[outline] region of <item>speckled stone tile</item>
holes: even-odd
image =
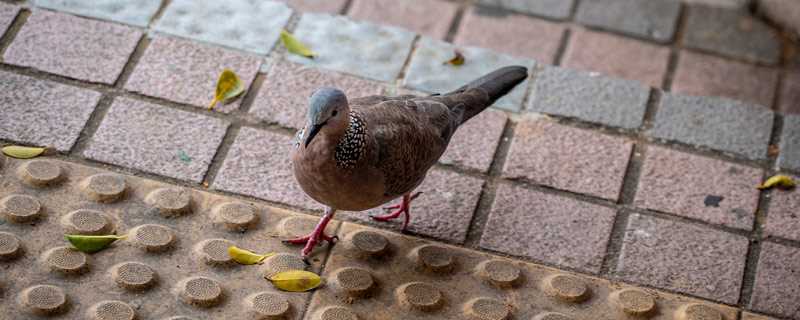
[[[28,67],[72,78],[94,82],[113,84],[120,74],[142,35],[141,31],[125,26],[41,10],[35,9],[4,54],[4,63]]]
[[[594,131],[573,128],[557,124],[542,117],[537,119],[528,119],[518,122],[502,174],[504,178],[524,180],[558,189],[595,196],[616,201],[620,193],[624,176],[633,148],[633,142],[621,137],[616,137],[600,134]]]
[[[746,237],[691,224],[636,214],[632,214],[629,218],[618,264],[614,272],[624,280],[693,295],[734,305],[739,297],[748,247],[748,241]]]
[[[760,184],[762,170],[728,162],[680,152],[661,147],[651,146],[646,151],[645,158],[634,203],[636,206],[660,211],[739,229],[751,230],[760,192],[754,187]]]
[[[273,122],[285,127],[299,129],[303,127],[308,107],[308,99],[315,90],[324,86],[341,88],[350,99],[371,95],[382,94],[382,85],[374,82],[335,72],[285,61],[280,61],[274,63],[267,72],[266,78],[261,86],[250,110],[250,114],[261,120],[268,122]]]
[[[770,203],[767,216],[767,221],[764,230],[764,234],[768,236],[776,236],[797,241],[800,241],[800,191],[796,188],[789,190],[773,189],[770,191]],[[800,181],[800,176],[793,176],[794,181]]]
[[[193,0],[172,0],[155,26],[155,30],[180,36],[261,54],[267,54],[278,39],[280,32],[290,18],[292,11],[286,4],[272,1],[244,0],[215,1],[209,0],[197,1]]]
[[[340,13],[346,4],[347,0],[277,0],[279,1],[287,3],[290,7],[296,10],[303,12],[316,12],[325,13],[336,14]]]
[[[256,56],[218,47],[203,44],[189,40],[163,36],[156,36],[150,43],[125,85],[125,89],[155,97],[206,108],[212,100],[219,74],[225,69],[232,69],[244,83],[245,89],[249,87],[259,69],[261,58]],[[240,107],[241,97],[228,105],[218,104],[214,111],[229,112]]]
[[[505,11],[483,7],[469,7],[464,14],[454,41],[457,45],[487,48],[510,55],[519,57],[530,58],[543,63],[549,64],[553,63],[566,29],[564,25],[530,17],[525,15],[512,13]],[[520,35],[524,35],[526,41],[520,41]]]
[[[783,118],[783,127],[780,141],[780,153],[777,160],[777,165],[782,168],[797,170],[800,170],[800,115],[788,115]]]
[[[781,44],[776,31],[747,11],[736,8],[723,8],[700,5],[688,6],[684,36],[682,42],[687,47],[716,53],[732,57],[761,63],[774,64],[779,62],[781,50]]]
[[[769,242],[763,242],[761,248],[758,264],[756,268],[756,277],[749,308],[758,311],[792,319],[800,319],[800,310],[797,303],[800,299],[800,249]]]
[[[681,1],[677,0],[644,1],[638,0],[585,0],[580,2],[576,15],[576,20],[580,23],[588,26],[605,29],[622,33],[636,37],[642,37],[664,43],[672,41],[680,12]]]
[[[638,128],[642,123],[649,95],[651,90],[635,81],[611,78],[595,73],[557,67],[547,67],[537,70],[527,109],[531,111],[576,118],[585,121],[629,129]]]
[[[323,206],[306,195],[294,178],[290,156],[293,145],[292,137],[271,132],[244,127],[239,132],[224,161],[222,166],[213,183],[211,188],[254,197],[270,201],[287,204],[308,209],[323,209]]]
[[[302,15],[293,35],[302,42],[309,46],[317,55],[313,60],[298,55],[290,54],[286,57],[291,61],[320,67],[386,82],[394,81],[399,74],[411,49],[411,44],[415,36],[413,33],[400,28],[376,25],[365,22],[356,22],[344,17],[321,14],[306,13]]]
[[[786,73],[786,74],[781,86],[781,94],[779,100],[779,106],[776,107],[776,110],[784,114],[791,114],[800,115],[800,70],[794,70]]]
[[[413,32],[434,38],[443,39],[448,33],[450,25],[456,14],[458,3],[441,0],[424,0],[406,1],[384,0],[355,0],[348,12],[349,16],[357,20],[365,20],[377,24],[390,25],[407,29]]]
[[[495,6],[524,13],[548,17],[558,19],[563,19],[569,17],[572,8],[576,0],[478,0],[479,3],[489,6]]]
[[[99,127],[91,139],[88,147],[82,155],[94,160],[165,176],[200,183],[203,178],[227,130],[228,122],[133,99],[117,97]]]
[[[535,64],[533,60],[517,58],[497,53],[486,49],[474,47],[464,47],[458,48],[451,44],[429,38],[423,37],[420,41],[412,57],[404,80],[403,85],[411,89],[427,92],[448,92],[456,89],[467,83],[501,67],[512,65],[520,65],[528,68],[529,72]],[[528,80],[521,83],[505,96],[497,101],[493,106],[510,111],[519,111],[528,85]],[[445,63],[453,57],[456,49],[460,50],[465,58],[465,63],[459,66],[455,66]]]
[[[141,27],[146,27],[161,4],[162,0],[95,0],[91,1],[79,0],[34,0],[33,3],[37,6],[84,16],[124,23]]]
[[[506,114],[497,110],[485,110],[458,128],[455,134],[451,139],[450,143],[446,151],[440,159],[440,163],[454,165],[459,167],[478,171],[484,173],[488,172],[503,133],[508,118]]]
[[[765,316],[761,315],[754,314],[749,312],[743,312],[742,315],[741,320],[778,320],[778,319]]]
[[[19,6],[4,3],[0,3],[0,34],[3,34],[13,21],[16,16],[20,10]]]
[[[615,216],[615,211],[611,208],[583,202],[569,198],[525,189],[503,183],[498,186],[490,215],[479,244],[482,248],[525,257],[557,266],[573,268],[593,273],[599,273]]]
[[[86,123],[100,98],[100,93],[95,91],[77,88],[44,80],[40,80],[3,71],[0,75],[0,103],[3,109],[0,124],[0,138],[27,144],[52,147],[63,152],[69,151],[77,140]]]

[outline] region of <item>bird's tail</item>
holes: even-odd
[[[479,78],[454,91],[445,95],[449,95],[463,93],[475,88],[485,91],[489,99],[488,103],[472,104],[467,105],[464,111],[464,116],[462,122],[466,121],[479,113],[512,90],[517,85],[525,80],[528,76],[526,67],[520,66],[507,66],[498,69]]]

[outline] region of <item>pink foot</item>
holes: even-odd
[[[306,236],[298,238],[285,240],[282,242],[290,244],[305,244],[304,248],[301,251],[301,255],[304,261],[308,262],[307,259],[313,248],[324,241],[326,241],[332,244],[339,238],[336,236],[331,237],[324,234],[324,230],[329,222],[332,218],[335,212],[335,209],[328,209],[312,232],[312,233]]]
[[[408,194],[404,195],[402,200],[400,204],[397,204],[383,208],[387,210],[392,210],[397,209],[396,211],[386,215],[371,216],[372,219],[377,221],[386,222],[390,220],[398,218],[402,214],[404,215],[404,219],[403,224],[401,231],[406,231],[408,223],[410,219],[410,205],[411,201],[418,197],[422,193],[417,191],[413,196]]]

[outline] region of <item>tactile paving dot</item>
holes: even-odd
[[[388,239],[384,236],[378,233],[370,231],[365,231],[356,231],[349,234],[345,237],[345,243],[347,243],[349,247],[353,249],[360,254],[366,256],[378,256],[385,253],[387,251],[389,244]]]
[[[190,190],[179,188],[159,188],[149,193],[146,198],[146,202],[156,208],[163,217],[173,217],[189,213],[192,211],[192,196]]]
[[[435,287],[429,284],[418,282],[411,282],[399,286],[396,290],[397,297],[401,304],[409,308],[425,311],[432,311],[437,309],[442,306],[443,298],[441,292]]]
[[[336,286],[347,294],[353,296],[363,296],[367,294],[374,284],[373,278],[369,271],[364,269],[351,267],[346,267],[334,271],[332,276]]]
[[[315,313],[313,319],[316,320],[359,320],[359,318],[354,312],[349,309],[344,307],[334,306],[329,306],[322,309]]]
[[[123,195],[126,188],[126,180],[121,176],[116,174],[100,173],[88,177],[81,182],[81,187],[87,196],[91,199],[98,202],[107,203],[113,202],[119,199]]]
[[[206,307],[210,307],[218,304],[222,300],[223,294],[223,290],[219,283],[215,280],[207,277],[196,276],[198,277],[192,277],[181,280],[178,286],[180,296],[185,302],[195,306]]]
[[[156,273],[152,268],[145,264],[137,262],[123,262],[112,267],[110,271],[112,277],[119,286],[125,289],[135,291],[140,290],[144,290],[151,287],[156,281]]]
[[[50,285],[37,285],[24,289],[21,293],[19,299],[20,304],[26,308],[30,312],[39,315],[53,315],[63,313],[68,308],[67,296],[61,288]]]
[[[200,242],[194,247],[197,254],[206,264],[214,266],[230,266],[234,262],[228,253],[228,248],[235,245],[233,242],[225,239],[208,239]]]
[[[451,271],[453,268],[453,257],[449,249],[436,245],[424,245],[414,249],[412,252],[412,257],[415,257],[417,264],[425,269],[433,272],[442,273]]]
[[[577,277],[563,274],[557,274],[545,278],[543,282],[543,289],[547,294],[568,302],[580,302],[586,300],[590,293],[589,289],[583,281]]]
[[[723,318],[719,311],[709,306],[701,304],[692,303],[681,306],[676,312],[676,320],[723,320]]]
[[[153,224],[146,224],[134,228],[130,233],[130,238],[136,246],[140,247],[149,252],[162,252],[170,249],[174,245],[175,239],[174,232],[169,228],[161,225]]]
[[[532,320],[573,320],[573,319],[565,315],[560,313],[550,312],[546,312],[535,316]]]
[[[35,198],[30,196],[14,194],[16,195],[10,195],[0,200],[0,212],[9,221],[16,223],[26,223],[34,221],[40,218],[42,210],[41,203]]]
[[[248,296],[245,300],[245,305],[253,319],[266,320],[281,319],[285,319],[289,313],[290,305],[289,301],[283,296],[279,294],[267,292],[259,292]]]
[[[136,316],[133,308],[125,302],[112,300],[102,301],[90,307],[87,313],[87,318],[95,320],[133,320]]]
[[[72,248],[64,246],[65,247],[58,247],[45,251],[42,256],[42,260],[45,266],[54,271],[69,275],[80,274],[88,271],[87,255]]]
[[[258,216],[256,213],[256,209],[251,205],[238,202],[228,202],[215,206],[212,210],[213,220],[215,224],[229,231],[238,232],[242,232],[246,231],[258,222]]]
[[[477,271],[478,275],[496,287],[507,288],[517,285],[521,280],[521,274],[520,269],[513,264],[507,261],[494,259],[496,260],[489,260],[481,262],[477,267]]]
[[[61,181],[63,173],[61,167],[55,162],[47,160],[32,160],[23,164],[19,169],[19,174],[21,179],[30,185],[35,186],[42,187],[55,184]]]
[[[645,315],[655,310],[656,306],[654,298],[649,294],[643,291],[636,289],[623,289],[613,292],[609,297],[610,301],[620,308],[624,313],[637,316]]]
[[[21,255],[22,250],[19,239],[14,235],[10,233],[4,232],[0,232],[0,261],[7,261],[15,259]]]
[[[84,209],[80,209],[71,212],[65,215],[61,218],[61,224],[67,234],[96,235],[107,235],[113,233],[114,229],[109,217],[99,211]]]
[[[510,315],[509,306],[504,302],[494,299],[481,297],[472,299],[467,302],[464,307],[464,312],[468,318],[478,320],[506,320]]]
[[[286,253],[278,253],[265,259],[263,265],[262,274],[267,278],[284,271],[293,270],[304,270],[307,266],[299,256]]]

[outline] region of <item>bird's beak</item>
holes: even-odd
[[[327,122],[323,122],[323,123],[313,125],[310,129],[309,133],[304,143],[305,147],[307,147],[313,139],[319,132],[321,129],[326,123]]]

